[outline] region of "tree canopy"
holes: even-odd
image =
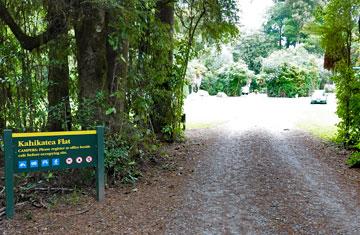
[[[18,131],[65,130],[91,129],[98,125],[106,125],[109,138],[110,171],[116,172],[124,156],[129,156],[129,163],[134,158],[153,151],[159,140],[175,141],[182,138],[184,117],[183,106],[185,79],[188,63],[198,51],[198,45],[219,43],[237,35],[237,2],[233,0],[190,0],[169,1],[165,0],[126,0],[122,1],[104,0],[87,1],[83,0],[10,1],[0,0],[0,131],[8,127]]]

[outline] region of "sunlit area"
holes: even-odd
[[[32,0],[0,0],[0,234],[161,234],[170,235],[265,234],[360,234],[360,0]]]
[[[238,128],[246,129],[259,128],[285,130],[294,129],[306,131],[318,137],[328,140],[336,140],[337,126],[340,120],[336,113],[337,101],[335,93],[337,87],[332,79],[333,73],[328,69],[324,68],[325,52],[321,46],[320,37],[307,30],[315,19],[311,14],[315,11],[315,5],[307,5],[302,2],[294,3],[293,9],[283,2],[241,0],[239,4],[240,9],[240,35],[234,40],[219,47],[214,46],[203,49],[198,57],[194,58],[189,64],[187,76],[189,83],[189,90],[185,101],[186,125],[188,129],[206,128],[215,127],[220,128],[231,124],[231,129]]]
[[[319,137],[324,137],[328,139],[336,136],[336,125],[339,121],[338,116],[335,114],[336,110],[336,99],[333,93],[329,95],[327,105],[310,105],[311,97],[306,97],[293,99],[287,98],[270,98],[263,94],[255,94],[253,93],[243,97],[228,97],[206,96],[194,93],[186,99],[185,106],[185,111],[187,115],[187,129],[208,128],[215,127],[220,128],[227,125],[231,125],[229,129],[236,129],[249,130],[256,128],[277,130],[279,131],[293,129],[298,129],[308,131]]]

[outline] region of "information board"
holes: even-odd
[[[14,183],[13,178],[16,173],[36,172],[92,167],[96,168],[96,178],[97,198],[100,202],[104,197],[104,128],[98,126],[96,130],[82,131],[56,132],[20,133],[14,133],[10,130],[4,130],[5,161],[5,175],[6,197],[6,212],[7,218],[12,218],[14,214],[14,195],[13,191]]]

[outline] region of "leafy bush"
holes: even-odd
[[[191,91],[197,92],[200,87],[201,81],[202,83],[203,76],[207,70],[207,69],[204,64],[200,61],[196,59],[193,59],[189,64],[187,70],[186,77],[187,85],[188,83],[191,87],[191,90],[189,90],[189,93],[193,92]]]
[[[324,83],[328,81],[330,74],[323,69],[322,68],[322,58],[309,53],[305,48],[298,46],[300,47],[280,50],[273,53],[270,56],[263,60],[263,67],[261,76],[264,77],[267,82],[268,95],[274,97],[284,97],[307,96],[315,89],[316,89],[320,86],[321,80]]]
[[[320,73],[320,72],[324,71],[323,66],[323,58],[317,56],[308,52],[304,47],[300,46],[294,48],[290,48],[276,51],[269,55],[267,58],[263,59],[263,70],[272,70],[282,66],[285,63],[291,66],[297,67],[301,69],[311,70],[315,70]]]
[[[116,133],[107,133],[105,144],[105,166],[107,173],[109,184],[116,184],[117,182],[134,184],[141,175],[140,166],[155,156],[159,148],[159,143],[156,139],[154,133],[150,130],[136,125],[137,122],[136,117],[131,121],[125,119],[122,123],[122,130]]]
[[[360,167],[360,152],[356,152],[354,153],[346,160],[346,164],[350,167]]]
[[[105,150],[105,165],[109,182],[112,184],[116,184],[117,182],[134,184],[141,175],[139,168],[140,165],[150,159],[157,152],[159,145],[151,131],[149,130],[138,128],[134,128],[132,123],[124,123],[123,128],[123,132],[119,133],[114,133],[106,137]]]
[[[360,122],[360,76],[353,71],[352,67],[348,67],[342,62],[338,64],[336,74],[333,79],[336,85],[336,96],[338,101],[337,104],[337,113],[340,119],[340,123],[338,125],[339,129],[338,133],[339,135],[339,139],[347,145],[352,146],[360,142],[360,128],[359,130]]]
[[[266,85],[266,80],[264,76],[262,75],[256,75],[252,80],[250,86],[250,90],[251,92],[262,93],[262,94],[266,93],[267,90]]]
[[[287,97],[292,98],[297,96],[303,97],[308,96],[311,92],[316,87],[317,81],[317,75],[312,72],[301,70],[293,66],[289,66],[288,64],[284,64],[279,68],[272,71],[266,71],[267,85],[267,92],[270,97]]]
[[[221,69],[214,73],[209,73],[202,82],[201,89],[208,91],[210,95],[215,95],[219,92],[223,92],[229,96],[241,96],[241,88],[250,82],[254,76],[253,72],[249,70],[245,64],[240,61],[240,62],[233,63],[229,66]]]

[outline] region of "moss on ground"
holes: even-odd
[[[297,127],[301,129],[311,133],[313,135],[322,139],[333,142],[337,142],[337,128],[336,126],[320,124],[321,123],[309,122],[303,122],[297,124]]]

